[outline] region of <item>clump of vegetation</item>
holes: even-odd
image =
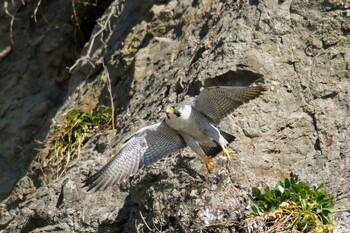
[[[76,160],[80,157],[80,149],[85,138],[94,135],[104,130],[112,128],[112,112],[111,108],[101,105],[94,115],[92,112],[85,112],[80,110],[74,109],[66,113],[66,118],[63,125],[59,126],[51,133],[49,138],[44,142],[45,146],[41,151],[37,158],[38,165],[44,179],[44,181],[46,176],[52,177],[52,175],[56,176],[57,178],[63,175],[66,170],[68,165],[71,161]]]
[[[333,198],[328,194],[323,191],[323,184],[317,187],[308,185],[307,183],[298,181],[297,178],[286,179],[278,183],[275,188],[266,187],[263,191],[255,187],[251,190],[254,198],[254,202],[248,214],[247,222],[248,226],[257,225],[256,221],[263,221],[266,227],[264,231],[268,229],[274,232],[280,232],[284,231],[293,232],[332,232],[335,226],[331,212],[334,206]]]

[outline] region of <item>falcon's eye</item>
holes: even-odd
[[[171,106],[172,111],[173,110],[176,109],[176,106]]]

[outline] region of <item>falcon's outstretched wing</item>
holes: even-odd
[[[219,123],[222,119],[232,112],[238,107],[244,103],[259,96],[266,88],[262,86],[246,87],[234,87],[216,86],[207,88],[200,92],[199,96],[192,102],[192,106],[198,111],[202,113],[215,123]]]
[[[162,158],[185,147],[186,146],[181,136],[174,130],[167,125],[164,120],[162,122],[149,126],[143,128],[138,131],[131,137],[114,157],[96,173],[84,181],[84,187],[88,186],[89,190],[94,189],[95,191],[106,188],[122,181],[135,173],[144,166],[149,166]]]

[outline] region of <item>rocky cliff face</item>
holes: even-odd
[[[305,181],[318,184],[325,183],[326,190],[335,197],[337,209],[349,209],[350,177],[349,125],[350,59],[350,5],[346,1],[336,0],[310,1],[215,1],[113,1],[100,19],[80,56],[81,60],[73,66],[77,55],[71,33],[74,27],[69,22],[74,13],[70,1],[46,1],[37,15],[37,24],[30,17],[36,5],[8,8],[21,22],[14,21],[13,34],[14,44],[1,38],[1,127],[1,186],[4,198],[0,206],[0,229],[4,232],[138,232],[154,230],[169,232],[198,231],[214,232],[239,231],[243,212],[249,199],[248,190],[253,186],[271,185],[293,173]],[[182,100],[185,95],[197,95],[202,87],[217,85],[246,85],[258,80],[268,86],[269,90],[260,98],[246,104],[221,124],[221,128],[236,135],[236,139],[231,146],[240,154],[233,161],[226,163],[217,158],[217,174],[208,174],[200,159],[189,150],[185,150],[143,170],[128,181],[104,192],[88,193],[81,186],[81,181],[104,164],[120,145],[121,141],[141,127],[158,121],[164,117],[163,108],[166,103]],[[37,154],[34,139],[41,139],[50,134],[49,128],[59,125],[68,109],[93,109],[97,104],[109,104],[103,62],[111,78],[116,110],[116,130],[108,131],[91,139],[83,145],[81,158],[60,178],[46,185],[40,185],[33,172],[26,172],[28,168],[35,169],[33,159]],[[338,212],[338,232],[349,230],[350,218],[348,212]],[[1,17],[6,19],[8,24],[1,24],[1,35],[8,36],[11,19],[3,10]],[[6,195],[18,179],[10,195]],[[65,66],[72,67],[70,74]]]

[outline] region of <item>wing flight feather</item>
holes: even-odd
[[[185,147],[185,144],[182,138],[176,131],[171,128],[163,121],[162,122],[149,126],[143,128],[138,131],[130,138],[127,141],[118,153],[105,165],[93,175],[84,181],[84,187],[88,186],[88,190],[104,190],[108,187],[120,182],[126,179],[135,173],[144,166],[149,166],[164,157]]]
[[[241,105],[259,96],[262,92],[266,90],[265,86],[242,87],[234,87],[216,86],[214,87],[210,87],[203,90],[196,99],[192,102],[192,106],[198,111],[202,113],[208,117],[212,122],[218,123],[229,114],[233,112],[237,108]]]

